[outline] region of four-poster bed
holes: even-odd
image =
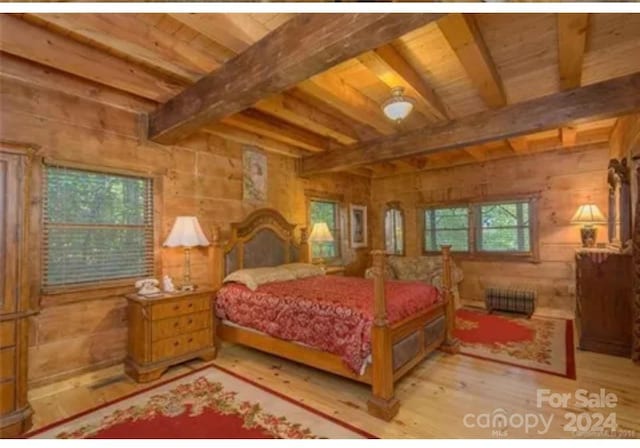
[[[389,322],[387,296],[394,284],[385,285],[384,274],[385,252],[380,250],[371,251],[374,273],[372,293],[373,307],[373,318],[371,328],[371,362],[361,375],[347,367],[340,356],[302,344],[285,340],[220,320],[216,323],[218,336],[220,340],[244,345],[371,385],[372,396],[368,403],[368,413],[388,421],[398,412],[399,403],[394,394],[394,384],[434,350],[438,348],[451,353],[458,352],[458,343],[453,336],[455,306],[451,297],[451,270],[450,247],[442,247],[443,264],[443,282],[442,299],[411,315],[395,322]],[[250,214],[244,221],[232,225],[230,238],[223,243],[218,226],[214,228],[212,234],[213,282],[215,289],[221,289],[225,275],[240,269],[275,266],[293,262],[308,262],[309,250],[306,239],[306,229],[301,229],[300,243],[296,243],[294,236],[295,225],[288,223],[280,213],[271,209],[260,209]],[[361,279],[353,280],[359,282],[366,282]]]

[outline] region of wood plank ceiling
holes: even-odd
[[[484,14],[431,17],[370,41],[355,48],[349,42],[350,31],[336,27],[326,52],[308,47],[310,55],[274,52],[273,61],[261,61],[258,53],[249,58],[249,50],[259,40],[265,49],[277,33],[269,34],[295,17],[291,14],[0,14],[0,78],[10,78],[106,103],[130,111],[149,113],[152,118],[170,108],[162,106],[177,95],[195,101],[183,92],[197,92],[202,78],[223,79],[221,68],[244,61],[247,78],[257,76],[253,71],[275,67],[286,60],[308,64],[279,75],[275,70],[251,87],[241,83],[230,94],[243,95],[243,100],[221,112],[213,99],[206,114],[189,123],[188,132],[205,132],[293,157],[322,158],[327,151],[341,153],[379,141],[388,141],[420,129],[453,126],[467,119],[539,98],[640,72],[640,14]],[[417,151],[399,160],[392,156],[377,163],[359,162],[354,173],[377,176],[470,163],[608,141],[617,118],[609,115],[588,121],[531,132],[430,153]],[[396,85],[416,100],[416,108],[407,120],[398,125],[387,120],[379,108]],[[296,17],[301,24],[315,22],[307,18]],[[270,75],[275,80],[265,88]]]

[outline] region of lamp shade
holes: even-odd
[[[598,207],[594,204],[585,204],[580,206],[574,215],[571,221],[574,224],[602,224],[607,222],[607,220]]]
[[[183,247],[208,246],[209,242],[203,232],[197,218],[193,216],[178,216],[169,235],[163,245],[167,247]]]
[[[318,222],[313,225],[312,231],[309,237],[309,241],[314,242],[333,242],[334,240],[333,236],[330,231],[326,222]]]
[[[387,118],[396,122],[400,122],[410,114],[414,107],[415,101],[411,98],[404,96],[402,87],[395,87],[392,91],[392,95],[382,106],[383,112]]]

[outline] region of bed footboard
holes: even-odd
[[[371,374],[372,396],[368,403],[368,412],[374,416],[389,421],[398,413],[399,402],[394,393],[394,384],[427,356],[438,348],[450,353],[457,353],[460,344],[453,335],[455,319],[455,308],[451,292],[451,269],[450,246],[444,246],[442,250],[443,256],[443,288],[444,300],[419,314],[392,325],[388,325],[384,287],[384,273],[385,251],[372,251],[374,280],[374,321],[372,329],[372,359]]]

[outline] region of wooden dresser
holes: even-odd
[[[201,290],[192,292],[168,294],[161,298],[146,298],[136,295],[128,295],[128,355],[125,361],[125,372],[138,382],[147,382],[159,378],[168,367],[192,359],[199,358],[207,361],[215,358],[216,350],[214,343],[215,332],[212,306],[213,290]]]
[[[27,237],[28,231],[28,192],[30,161],[28,150],[0,144],[0,344],[0,437],[15,437],[30,428],[32,411],[27,399],[28,320],[36,311],[36,306],[30,299]]]
[[[594,251],[577,251],[576,256],[576,288],[577,324],[579,335],[579,349],[621,356],[630,356],[631,349],[632,329],[632,257],[628,254],[611,253]]]

